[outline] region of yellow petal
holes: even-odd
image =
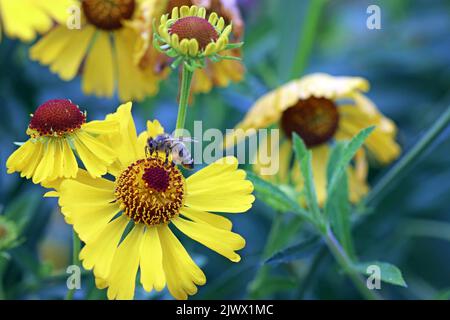
[[[94,134],[116,134],[118,133],[120,128],[120,124],[118,121],[114,120],[110,119],[112,120],[103,120],[91,121],[83,125],[82,129],[86,132]]]
[[[59,53],[55,60],[50,65],[50,70],[53,72],[59,74],[62,80],[68,81],[72,79],[76,76],[82,61],[86,54],[91,41],[95,32],[95,28],[89,25],[87,25],[80,30],[70,30],[67,35],[70,37],[70,41]],[[70,45],[75,44],[77,45]]]
[[[172,220],[173,224],[181,231],[189,237],[199,242],[234,262],[239,262],[241,258],[235,251],[242,249],[245,245],[245,240],[239,235],[230,231],[221,229],[215,228],[207,224],[188,221],[179,217]]]
[[[59,189],[60,196],[59,203],[62,207],[85,206],[103,206],[115,201],[115,197],[114,193],[115,187],[114,183],[102,178],[98,178],[94,180],[100,183],[93,185],[89,185],[77,180],[68,179],[61,182]]]
[[[183,300],[187,299],[188,295],[194,295],[197,291],[196,285],[203,285],[206,281],[205,275],[192,259],[179,241],[172,232],[167,225],[161,225],[157,227],[163,252],[163,265],[166,276],[167,285],[169,291],[174,298]]]
[[[10,37],[16,38],[17,37],[24,41],[30,41],[35,38],[37,32],[42,33],[46,31],[52,27],[53,23],[52,18],[61,21],[67,16],[66,10],[71,1],[59,0],[58,1],[52,0],[41,1],[25,0],[16,0],[12,1],[8,0],[0,0],[0,12],[5,33]]]
[[[39,164],[36,169],[35,173],[32,180],[36,184],[48,179],[53,180],[54,165],[55,157],[55,142],[53,138],[49,138],[45,144],[45,150],[43,156]]]
[[[140,224],[136,224],[119,246],[115,254],[111,265],[110,274],[106,279],[109,286],[107,293],[108,299],[131,300],[134,296],[136,277],[139,265],[141,244],[144,233],[144,226]]]
[[[140,264],[141,282],[145,290],[149,292],[153,290],[161,291],[165,287],[166,281],[162,262],[163,260],[162,250],[158,233],[156,227],[148,227],[143,237],[140,252]]]
[[[219,215],[200,210],[196,210],[188,207],[183,207],[180,212],[184,216],[195,222],[204,223],[208,224],[216,228],[222,229],[230,231],[232,228],[232,222],[228,219]]]
[[[154,95],[158,89],[158,80],[153,72],[146,72],[146,70],[141,70],[139,66],[135,65],[133,57],[135,48],[139,35],[135,32],[124,27],[122,30],[115,32],[116,63],[118,66],[118,86],[119,100],[124,101],[136,100],[138,101],[142,100],[148,95]]]
[[[104,175],[107,171],[107,166],[113,163],[117,156],[114,150],[98,141],[87,133],[81,131],[74,134],[74,146],[78,153],[81,160],[86,167],[87,171],[94,177],[98,177]]]
[[[133,118],[131,113],[132,103],[130,102],[120,106],[115,113],[109,114],[106,118],[106,120],[113,120],[119,122],[119,130],[118,134],[108,135],[107,139],[108,141],[108,145],[115,150],[122,167],[127,167],[131,163],[138,159],[137,138],[136,130]]]
[[[28,179],[32,177],[39,163],[43,156],[45,145],[40,142],[33,142],[32,140],[28,140],[27,142],[14,151],[8,159],[6,163],[7,171],[9,173],[17,172],[21,172],[21,177],[25,177]]]
[[[61,25],[56,27],[47,34],[33,46],[30,50],[30,58],[33,60],[39,61],[41,64],[48,65],[52,63],[57,59],[61,52],[66,46],[70,45],[71,40],[71,31],[65,25]]]
[[[386,164],[394,160],[399,156],[401,151],[400,147],[396,142],[390,129],[388,132],[383,131],[380,121],[375,118],[371,118],[368,114],[362,113],[358,108],[347,106],[343,106],[339,112],[341,117],[340,116],[339,128],[336,137],[337,140],[346,139],[350,139],[360,131],[372,125],[376,125],[376,129],[372,133],[365,141],[365,145],[375,157],[379,161],[384,164]]]
[[[114,92],[114,75],[115,71],[114,69],[112,49],[108,32],[99,32],[87,57],[84,69],[83,80],[82,87],[83,85],[83,91],[87,94],[94,94],[98,96],[102,96],[111,97]]]
[[[63,139],[61,143],[62,143],[63,163],[64,177],[76,177],[76,176],[78,172],[78,165],[74,154],[67,140]]]
[[[99,233],[97,238],[93,241],[86,243],[80,253],[80,258],[82,261],[84,268],[88,270],[94,269],[95,278],[103,279],[102,283],[102,287],[105,288],[105,280],[110,273],[111,265],[119,243],[122,237],[129,220],[125,216],[121,216],[111,222]]]
[[[251,182],[245,179],[247,174],[242,170],[236,170],[238,163],[237,159],[233,157],[228,157],[220,159],[195,173],[186,180],[186,191],[185,206],[200,210],[218,212],[226,212],[235,213],[244,212],[251,208],[251,206],[254,201],[254,196],[250,194],[253,190],[253,186]]]

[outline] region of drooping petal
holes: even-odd
[[[32,179],[33,183],[37,184],[45,180],[53,180],[54,165],[55,157],[55,142],[52,137],[46,141],[45,145],[45,149],[43,155],[39,164],[36,169],[35,173]]]
[[[245,245],[245,240],[239,235],[230,231],[213,227],[207,224],[189,221],[178,217],[172,220],[173,224],[181,231],[189,237],[199,242],[234,262],[239,262],[241,258],[235,251],[242,249]]]
[[[28,179],[32,177],[35,171],[43,156],[45,145],[40,142],[33,142],[32,140],[28,140],[27,142],[14,151],[8,159],[6,163],[7,171],[10,174],[17,171],[21,173],[21,177],[25,177]]]
[[[18,38],[24,41],[31,41],[36,37],[36,33],[43,33],[50,29],[53,25],[52,20],[64,21],[68,14],[67,9],[71,2],[67,0],[48,0],[44,1],[22,0],[16,0],[12,1],[8,0],[0,0],[0,13],[5,32],[9,37]]]
[[[113,63],[113,56],[110,37],[109,39],[109,33],[103,31],[99,31],[93,45],[88,54],[84,68],[82,85],[83,91],[87,94],[94,94],[98,96],[105,96],[109,97],[113,95],[114,91],[114,81],[115,67]]]
[[[66,37],[69,39],[63,39],[64,43],[59,45],[54,43],[54,39],[47,41],[45,36],[41,41],[45,41],[45,42],[40,46],[40,42],[37,43],[35,49],[31,49],[30,53],[33,60],[37,60],[42,63],[50,65],[50,70],[53,72],[58,74],[63,80],[68,81],[74,78],[78,71],[82,61],[86,54],[89,46],[94,36],[96,29],[88,24],[79,30],[71,30],[64,26],[60,27],[67,29],[64,31],[60,31],[58,35],[60,37]],[[47,46],[52,49],[51,53],[53,58],[51,61],[47,55]]]
[[[136,224],[121,243],[116,251],[112,262],[109,276],[106,279],[109,287],[107,293],[108,299],[131,300],[134,296],[136,277],[139,265],[141,244],[144,233],[144,226],[140,224]]]
[[[111,265],[119,244],[129,220],[125,216],[121,216],[106,225],[104,229],[100,232],[95,240],[86,243],[80,253],[80,258],[82,261],[83,267],[88,270],[94,269],[95,277],[101,279],[102,288],[106,288],[106,279],[110,273]]]
[[[64,177],[72,178],[76,177],[76,176],[78,172],[78,165],[74,154],[67,140],[64,138],[61,142],[62,146],[63,162],[63,167]]]
[[[383,124],[382,120],[385,117],[380,117],[377,115],[371,115],[362,111],[354,106],[341,106],[339,109],[340,119],[338,131],[335,136],[337,140],[350,139],[360,131],[365,128],[374,125],[377,127],[365,141],[365,145],[378,161],[385,164],[391,162],[399,156],[401,151],[400,147],[395,140],[393,130],[390,125],[386,125],[388,130],[383,130]]]
[[[136,44],[140,35],[133,30],[128,28],[123,28],[123,29],[114,33],[115,39],[116,56],[118,68],[118,86],[119,100],[124,101],[135,100],[139,101],[148,95],[154,95],[158,89],[158,83],[156,78],[152,72],[145,72],[136,65],[133,57]]]
[[[115,152],[110,147],[105,145],[91,136],[87,133],[81,131],[74,134],[74,146],[78,153],[81,160],[90,174],[94,177],[98,177],[104,175],[107,171],[108,165],[112,164],[117,157]]]
[[[141,275],[140,280],[145,290],[149,292],[153,290],[161,291],[165,287],[166,281],[163,265],[163,255],[159,236],[156,227],[148,227],[143,237],[140,252],[140,271]]]
[[[195,263],[182,245],[172,232],[167,225],[161,225],[157,227],[163,252],[163,265],[166,276],[166,279],[169,292],[177,299],[183,300],[187,299],[188,295],[194,295],[197,291],[197,285],[202,285],[206,283],[206,278],[203,272]]]

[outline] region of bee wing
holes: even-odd
[[[195,139],[190,137],[176,137],[178,138],[170,137],[172,138],[168,138],[167,140],[173,142],[191,142],[198,143],[198,140]]]

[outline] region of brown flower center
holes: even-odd
[[[4,226],[0,225],[0,239],[5,238],[6,238],[7,233],[7,229]]]
[[[120,176],[116,182],[116,188],[115,192],[116,198],[125,214],[138,223],[143,223],[149,226],[168,222],[178,215],[183,203],[185,191],[184,182],[184,178],[178,168],[171,163],[165,163],[165,161],[159,158],[149,158],[139,160],[129,166]]]
[[[84,113],[80,111],[78,107],[69,100],[63,99],[65,100],[50,100],[39,106],[33,115],[29,124],[29,128],[33,133],[33,135],[40,136],[45,136],[56,135],[60,136],[67,133],[70,133],[79,128],[86,122],[86,117]]]
[[[82,0],[82,8],[87,20],[92,24],[100,29],[107,30],[114,30],[122,28],[122,21],[132,18],[136,5],[135,0]]]
[[[293,106],[284,111],[281,118],[281,126],[285,134],[290,138],[295,131],[304,141],[307,146],[310,147],[316,146],[326,142],[333,137],[338,127],[339,117],[338,111],[334,102],[325,98],[318,98],[312,97],[305,100],[299,100],[296,105]]]
[[[208,44],[214,41],[218,41],[218,33],[214,27],[204,18],[192,16],[181,18],[174,23],[171,27],[169,31],[170,34],[178,34],[180,41],[184,39],[196,39],[198,43],[201,50],[204,50]]]

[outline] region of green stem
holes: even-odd
[[[3,285],[4,272],[5,272],[7,265],[7,260],[6,258],[2,256],[1,251],[0,253],[0,300],[4,300],[6,297]]]
[[[383,299],[377,293],[372,290],[368,289],[364,280],[362,276],[352,267],[353,263],[340,244],[333,233],[330,228],[322,235],[328,247],[335,258],[340,265],[350,278],[358,290],[366,299],[371,300],[378,300]]]
[[[72,250],[72,264],[74,265],[78,265],[78,267],[80,263],[79,259],[79,255],[81,248],[81,242],[77,235],[75,231],[73,231],[72,244],[73,249]],[[67,292],[66,299],[67,300],[73,300],[75,289],[71,289]]]
[[[302,31],[300,35],[300,39],[297,50],[297,54],[293,63],[293,66],[291,74],[291,78],[297,78],[302,75],[305,69],[312,51],[317,28],[319,24],[321,13],[325,3],[326,3],[326,0],[310,0],[309,6],[307,11],[305,15],[304,14],[305,19],[302,27]]]
[[[389,170],[387,174],[382,177],[375,185],[365,201],[366,204],[375,205],[392,185],[399,182],[398,177],[406,172],[415,162],[419,157],[427,151],[430,146],[448,125],[450,121],[450,107],[449,105],[444,113],[433,125],[413,148],[399,161]]]
[[[176,126],[176,135],[178,136],[181,134],[177,131],[185,128],[185,124],[188,105],[190,94],[191,85],[194,72],[190,71],[184,65],[182,68],[182,78],[180,90],[179,105]]]

